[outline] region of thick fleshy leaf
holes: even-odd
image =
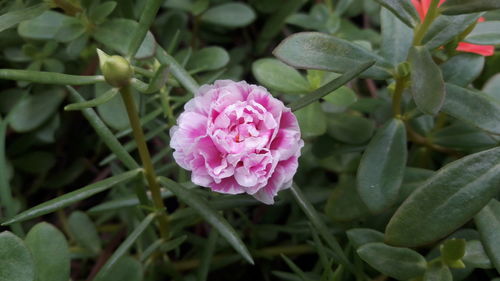
[[[423,277],[423,281],[452,281],[453,279],[452,274],[450,270],[446,265],[439,261],[437,261],[429,264],[425,273]]]
[[[212,225],[241,256],[250,263],[253,264],[253,260],[248,250],[243,242],[242,242],[237,233],[227,221],[218,213],[209,206],[204,200],[197,196],[197,194],[189,190],[168,178],[160,177],[159,179],[160,183],[164,185],[178,197],[182,201],[197,211],[199,215]]]
[[[426,269],[427,265],[425,258],[415,251],[407,248],[402,248],[394,247],[381,243],[369,243],[358,248],[357,252],[362,259],[374,268],[384,274],[400,280],[406,280],[423,275]]]
[[[411,46],[413,38],[413,30],[406,25],[392,13],[383,7],[380,12],[381,26],[382,37],[380,50],[381,56],[394,65],[397,65],[406,60],[410,46]]]
[[[30,230],[25,239],[25,242],[32,254],[35,264],[36,269],[37,281],[66,281],[70,279],[70,254],[67,241],[63,233],[50,224],[43,222],[36,225]]]
[[[469,43],[483,45],[496,45],[500,44],[500,21],[489,21],[485,22],[478,23],[472,32],[468,34],[464,41]]]
[[[420,18],[410,0],[375,0],[379,3],[394,14],[403,22],[410,27],[414,27],[420,22]]]
[[[30,252],[22,240],[10,232],[6,231],[0,233],[0,280],[5,281],[35,281],[35,265],[32,256]]]
[[[485,62],[485,57],[480,55],[469,53],[463,53],[453,57],[444,63],[440,66],[442,71],[444,80],[448,83],[451,83],[463,87],[465,87],[474,81],[481,73],[483,69]]]
[[[484,247],[492,263],[500,274],[500,202],[494,199],[493,199],[475,216],[474,220],[477,226],[480,233],[482,242],[484,243]]]
[[[441,15],[433,22],[428,31],[424,37],[423,42],[427,48],[431,50],[440,47],[444,45],[450,41],[456,36],[460,34],[468,28],[472,24],[476,22],[480,16],[479,14],[470,14],[466,15],[452,16],[447,16]]]
[[[11,11],[4,14],[0,16],[0,32],[9,28],[23,21],[28,20],[34,18],[38,16],[48,9],[48,6],[44,3],[32,6]]]
[[[226,66],[229,61],[229,55],[226,50],[220,47],[207,47],[195,52],[191,56],[187,65],[187,69],[193,73],[214,70],[216,70]]]
[[[254,76],[258,82],[269,89],[282,93],[299,94],[305,94],[311,90],[311,88],[308,82],[297,70],[276,59],[270,58],[264,58],[255,61],[252,65],[252,71]]]
[[[98,193],[106,190],[118,184],[127,182],[139,175],[143,171],[139,170],[132,170],[116,176],[114,176],[98,182],[79,189],[65,194],[54,199],[45,202],[27,210],[2,223],[2,225],[6,225],[17,222],[28,220],[60,209]]]
[[[384,234],[373,229],[365,228],[355,228],[347,231],[346,233],[349,240],[353,245],[353,247],[357,249],[358,248],[366,244],[370,243],[383,242],[384,238]]]
[[[494,268],[480,240],[472,240],[471,241],[467,241],[466,248],[465,256],[463,257],[463,261],[466,265],[468,267],[487,269]],[[475,219],[477,222],[478,215],[476,215]],[[500,224],[496,225],[500,226]]]
[[[250,24],[254,21],[256,17],[255,13],[252,8],[247,5],[243,3],[238,2],[236,3],[227,3],[216,6],[209,9],[201,15],[201,21],[215,25],[230,28],[234,28],[243,27]]]
[[[473,91],[451,84],[446,84],[447,97],[443,106],[442,111],[464,122],[490,133],[500,135],[500,101],[482,93]]]
[[[496,0],[447,0],[440,8],[443,14],[453,15],[470,13],[486,11],[491,10],[500,9],[500,2]]]
[[[480,210],[481,210],[500,189],[500,148],[495,148],[464,157],[445,166],[406,199],[393,216],[388,224],[385,232],[386,242],[395,245],[412,247],[426,244],[442,238],[468,221]]]
[[[322,109],[320,103],[316,102],[296,112],[295,114],[299,123],[302,135],[305,139],[322,135],[326,133],[327,127],[327,122],[325,113]]]
[[[474,127],[467,125],[462,122],[456,122],[453,124],[441,129],[437,130],[430,135],[429,138],[434,143],[443,146],[461,150],[472,150],[492,148],[498,144],[498,142],[494,137],[489,134]]]
[[[414,100],[418,108],[423,112],[427,114],[434,115],[438,113],[442,106],[445,98],[445,91],[443,77],[440,69],[433,60],[431,55],[427,48],[423,47],[411,47],[408,58],[411,66],[411,92]]]
[[[482,90],[482,91],[495,99],[500,102],[500,74],[496,74],[487,81]]]
[[[89,250],[94,254],[98,254],[101,250],[101,241],[98,235],[97,230],[95,225],[87,214],[83,212],[79,211],[75,211],[69,216],[68,221],[68,226],[69,230],[76,241],[80,246]]]
[[[324,100],[338,108],[346,108],[355,103],[359,100],[355,92],[350,88],[346,86],[343,86],[323,97]]]
[[[44,40],[48,40],[53,39],[59,30],[63,25],[65,20],[72,18],[61,13],[50,10],[44,12],[35,18],[21,22],[18,26],[17,30],[20,36],[30,39]]]
[[[383,127],[377,132],[368,145],[361,159],[357,173],[357,186],[360,197],[372,213],[378,213],[390,207],[398,201],[399,192],[403,179],[407,157],[407,153],[406,132],[404,123],[398,119],[392,119]]]
[[[334,138],[342,142],[350,144],[362,144],[367,142],[372,136],[375,129],[375,125],[373,121],[363,117],[355,115],[344,113],[338,114],[330,114],[328,120],[328,134]]]
[[[344,73],[350,71],[354,66],[361,65],[370,61],[376,61],[376,64],[364,72],[361,76],[378,79],[385,79],[390,77],[389,69],[391,68],[390,64],[381,57],[358,45],[350,42],[327,34],[315,32],[299,32],[288,37],[284,40],[274,49],[273,54],[279,59],[287,64],[300,69],[313,69]]]

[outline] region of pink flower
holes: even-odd
[[[460,42],[456,49],[457,51],[474,53],[485,56],[489,56],[494,55],[495,47],[491,45],[480,45],[463,42]],[[432,0],[411,0],[417,11],[422,21],[424,19],[429,9]],[[443,4],[447,0],[440,0],[439,5]],[[485,18],[480,18],[477,22],[483,22]]]
[[[296,117],[282,102],[276,99],[263,87],[248,84],[244,81],[238,82],[227,80],[220,80],[211,85],[204,85],[184,107],[185,111],[178,117],[177,126],[172,127],[170,146],[175,150],[173,155],[177,163],[185,169],[192,171],[191,180],[197,185],[208,187],[217,192],[231,194],[247,193],[266,204],[272,204],[278,191],[289,188],[298,166],[298,159],[303,143]]]

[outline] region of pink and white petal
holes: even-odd
[[[237,183],[241,186],[246,187],[244,188],[255,186],[258,182],[258,176],[245,167],[239,167],[235,169],[234,177]]]
[[[209,186],[213,191],[221,193],[230,194],[240,194],[245,192],[244,188],[238,184],[234,178],[233,177],[229,177],[229,178],[222,179],[221,182],[217,183],[213,182]]]

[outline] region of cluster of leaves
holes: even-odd
[[[339,0],[335,1],[271,0],[228,1],[224,0],[150,0],[144,1],[66,0],[26,1],[18,0],[0,4],[1,93],[0,101],[0,216],[4,232],[0,233],[0,281],[133,280],[227,280],[385,280],[496,280],[500,269],[500,147],[500,75],[495,75],[500,63],[500,56],[485,57],[455,50],[459,41],[500,46],[500,3],[495,0],[448,0],[422,23],[410,0]],[[296,112],[306,144],[291,191],[282,191],[275,206],[263,206],[248,196],[214,194],[189,182],[189,175],[174,163],[168,134],[184,104],[200,86],[218,79],[246,80],[264,85]],[[100,71],[96,48],[125,57],[133,66],[135,75],[131,80],[132,99],[152,155],[151,163],[162,188],[158,194],[151,187],[149,167],[136,161],[141,144],[129,122],[130,113],[118,89],[107,84]],[[162,228],[161,218],[167,218],[169,229]],[[163,201],[167,210],[158,209],[157,200]],[[483,15],[487,22],[475,23]]]

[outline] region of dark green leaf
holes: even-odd
[[[357,173],[357,186],[360,197],[372,213],[378,213],[390,207],[397,202],[406,164],[407,156],[406,132],[404,123],[398,119],[392,119],[382,128],[377,132],[368,145],[360,162]]]
[[[481,235],[481,239],[484,244],[484,247],[492,263],[496,269],[500,274],[500,202],[494,199],[493,199],[475,216],[474,220]],[[497,184],[498,186],[498,179]]]
[[[282,254],[281,255],[282,259],[283,259],[294,273],[298,276],[301,281],[312,281],[311,279],[307,277],[305,273],[291,260],[286,256]]]
[[[406,60],[410,46],[411,46],[413,38],[413,30],[406,25],[393,14],[383,7],[380,13],[382,37],[380,51],[382,56],[389,62],[396,66],[400,63]]]
[[[396,15],[399,19],[410,27],[414,27],[420,22],[420,18],[410,0],[376,0],[376,1]]]
[[[498,101],[500,101],[500,74],[496,74],[487,81],[482,90],[485,93],[492,97]]]
[[[197,211],[201,217],[202,217],[214,227],[241,256],[250,263],[253,264],[253,260],[245,245],[241,240],[236,232],[226,220],[218,213],[214,210],[203,200],[194,193],[168,178],[160,177],[160,181],[167,189],[171,191],[182,201]]]
[[[391,66],[381,57],[358,45],[342,39],[326,34],[315,32],[299,32],[288,37],[284,40],[274,49],[273,54],[282,61],[296,68],[305,69],[314,69],[323,70],[341,73],[350,73],[355,66],[363,66],[368,62],[376,61],[377,63],[361,76],[378,79],[385,79],[390,77],[389,70]]]
[[[423,112],[427,114],[436,115],[440,110],[443,104],[445,97],[445,91],[443,77],[440,69],[433,60],[431,55],[427,48],[423,47],[411,47],[408,58],[411,66],[411,93],[418,108]]]
[[[217,231],[212,230],[208,236],[208,240],[203,250],[200,267],[198,269],[197,275],[199,281],[206,281],[210,269],[210,265],[212,261],[212,257],[214,256],[216,249],[216,245],[217,241],[218,233]]]
[[[339,182],[331,194],[330,198],[329,198],[325,207],[325,213],[334,220],[342,222],[356,220],[368,215],[369,211],[361,199],[357,191],[355,178],[346,175],[341,177]]]
[[[363,260],[382,273],[400,280],[406,280],[423,275],[427,267],[426,259],[418,253],[410,249],[406,248],[391,247],[382,243],[369,243],[360,247],[357,252]]]
[[[2,261],[0,264],[0,281],[35,281],[35,265],[30,252],[22,240],[10,232],[5,231],[0,234],[0,260]]]
[[[198,84],[187,72],[173,57],[168,54],[162,49],[158,46],[155,56],[161,64],[168,66],[172,74],[179,82],[185,89],[192,93],[197,93],[199,86]]]
[[[36,17],[43,13],[49,7],[44,3],[36,5],[8,12],[0,16],[0,32],[14,26],[23,21],[31,19]]]
[[[301,129],[301,134],[304,139],[323,135],[327,129],[327,123],[326,116],[319,103],[316,102],[300,110],[295,113]]]
[[[155,45],[154,39],[148,31],[153,22],[160,7],[164,1],[162,0],[151,0],[146,2],[143,8],[139,22],[133,33],[127,46],[127,57],[144,57],[153,56],[155,51],[154,49]],[[147,53],[150,55],[137,54],[140,50],[141,44],[145,46],[144,40],[148,40],[150,45],[153,49],[151,53]],[[142,51],[144,52],[144,48]]]
[[[474,127],[467,125],[462,122],[456,122],[449,126],[434,132],[428,137],[432,142],[439,145],[456,149],[461,150],[470,150],[490,148],[496,146],[498,142],[495,138],[488,134]]]
[[[311,88],[308,82],[298,71],[278,60],[271,58],[264,58],[255,61],[252,65],[252,73],[259,83],[270,89],[281,93],[300,94],[305,94],[311,90]]]
[[[63,24],[55,35],[55,39],[61,42],[65,42],[66,43],[72,41],[81,36],[86,32],[85,27],[80,20],[74,18],[64,19]]]
[[[244,27],[254,21],[256,16],[252,8],[247,5],[243,3],[238,2],[236,3],[227,3],[216,6],[209,9],[200,17],[203,22],[225,27],[232,28]]]
[[[32,254],[36,269],[37,281],[66,281],[70,279],[70,254],[67,241],[63,233],[50,224],[43,222],[36,225],[30,230],[25,239],[25,242]]]
[[[18,27],[18,32],[20,36],[30,39],[44,40],[48,40],[53,39],[59,30],[63,25],[65,20],[72,18],[61,13],[50,10],[44,12],[35,18],[25,21],[21,22]]]
[[[92,6],[89,10],[89,17],[91,21],[95,23],[100,24],[105,21],[108,16],[112,13],[116,6],[117,2],[113,1],[108,1]]]
[[[480,55],[469,53],[463,53],[453,57],[444,63],[440,66],[443,74],[443,77],[446,82],[454,84],[462,87],[466,87],[476,79],[481,73],[483,69],[485,62],[485,57]]]
[[[79,211],[75,211],[69,216],[68,221],[68,226],[69,230],[76,241],[79,245],[91,251],[92,253],[97,254],[101,251],[101,241],[97,232],[97,230],[94,224],[90,218],[86,213]]]
[[[106,190],[118,184],[127,182],[140,174],[142,170],[132,170],[116,176],[111,177],[101,181],[68,193],[51,200],[45,202],[27,210],[2,223],[2,225],[7,225],[16,222],[28,220],[57,210],[89,197]]]
[[[64,107],[64,109],[69,111],[72,110],[80,110],[85,108],[94,107],[107,102],[111,99],[119,92],[117,88],[112,88],[104,93],[104,94],[100,95],[94,99],[79,103],[76,103],[70,104]]]
[[[489,21],[483,22],[478,23],[472,32],[466,37],[464,41],[469,43],[482,45],[486,45],[490,44],[492,45],[496,45],[500,44],[500,21]]]
[[[443,167],[417,190],[411,194],[395,213],[388,224],[385,233],[386,241],[391,244],[411,247],[430,243],[445,236],[459,227],[472,218],[480,209],[484,207],[499,190],[500,172],[500,148],[495,148],[464,157]],[[474,200],[470,200],[473,196]]]
[[[487,269],[494,268],[480,240],[471,240],[471,241],[467,241],[466,248],[465,256],[463,258],[464,263],[469,267]]]
[[[23,171],[34,174],[41,174],[46,173],[55,165],[56,161],[55,156],[51,153],[44,151],[30,151],[30,152],[21,156],[17,157],[12,160],[12,164],[17,168]]]
[[[383,242],[384,238],[384,234],[375,230],[367,228],[354,228],[356,229],[351,229],[346,232],[347,236],[349,240],[352,244],[355,249],[359,248],[365,244],[379,242]]]
[[[118,260],[111,269],[101,276],[99,280],[104,281],[121,281],[125,280],[130,281],[142,281],[144,277],[143,267],[141,263],[131,256],[125,255]],[[96,277],[94,280],[99,281]]]
[[[453,278],[449,268],[443,263],[438,261],[437,262],[433,262],[429,264],[425,273],[423,277],[423,281],[453,281]]]
[[[366,118],[355,115],[340,113],[342,114],[330,114],[329,117],[328,131],[329,135],[338,140],[345,143],[352,144],[362,144],[367,142],[372,136],[375,129],[375,125],[373,121]]]
[[[473,91],[451,84],[446,84],[447,97],[443,106],[442,111],[464,122],[472,125],[487,132],[495,134],[500,134],[500,102],[493,98],[482,93]]]
[[[470,13],[486,11],[491,10],[500,9],[500,3],[496,0],[447,0],[440,8],[443,14],[453,15]]]
[[[471,15],[447,16],[441,15],[433,22],[428,31],[424,37],[423,42],[427,48],[431,50],[439,47],[444,45],[450,41],[456,36],[460,34],[468,28],[469,26],[477,21],[480,15],[478,14],[469,14]]]
[[[226,50],[220,47],[207,47],[195,52],[191,56],[187,65],[187,70],[188,68],[192,74],[193,73],[214,70],[219,69],[227,65],[229,61],[229,55]]]

